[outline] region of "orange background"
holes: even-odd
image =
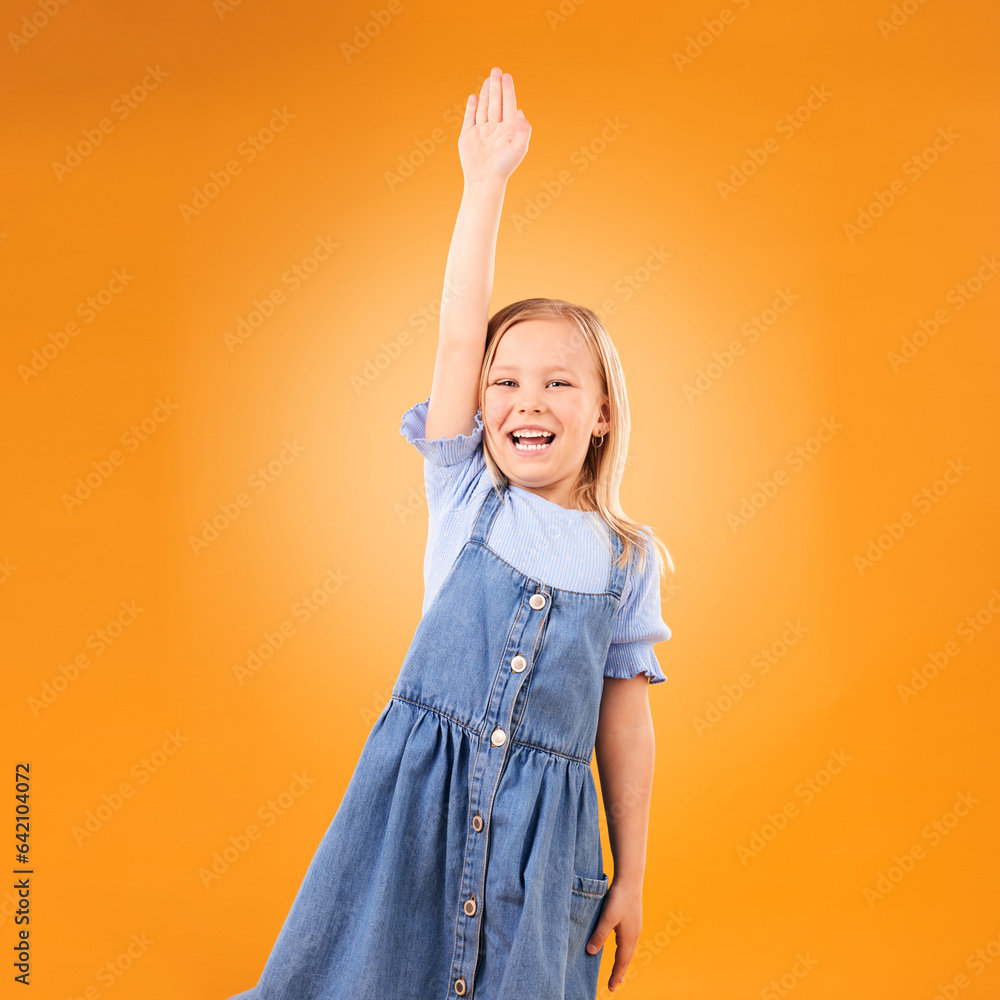
[[[2,212],[4,473],[0,597],[4,626],[4,835],[11,869],[15,763],[32,764],[32,980],[40,997],[224,998],[254,985],[392,684],[420,616],[426,521],[420,457],[397,432],[402,411],[428,394],[437,336],[433,316],[461,190],[455,110],[495,64],[511,72],[533,132],[529,153],[507,187],[492,308],[529,295],[557,296],[604,310],[629,380],[634,435],[621,502],[631,516],[658,529],[678,567],[663,583],[663,614],[675,635],[655,650],[670,680],[649,692],[658,740],[641,940],[621,992],[638,999],[934,996],[964,973],[963,997],[1000,996],[1000,962],[975,965],[976,949],[1000,950],[997,745],[997,325],[1000,285],[981,261],[998,252],[997,6],[985,2],[733,3],[725,24],[718,4],[583,4],[486,6],[394,0],[395,14],[354,54],[342,49],[371,16],[372,3],[133,4],[71,0],[50,16],[21,0],[2,14],[6,202]],[[276,287],[286,299],[232,351],[223,337]],[[287,620],[296,630],[241,684],[232,668]],[[281,278],[323,238],[338,245],[294,292]],[[243,492],[250,502],[197,554],[189,540]],[[215,881],[198,876],[253,823],[263,830]],[[241,169],[186,222],[180,210],[233,159]],[[116,269],[131,277],[88,324],[76,307],[107,287]],[[864,896],[915,843],[925,850],[881,898]],[[113,127],[70,171],[53,168],[105,118]],[[331,572],[342,581],[305,622],[292,612]],[[782,289],[798,298],[752,342],[748,332]],[[315,781],[266,824],[261,815],[299,775]],[[899,691],[932,652],[948,663],[911,695]],[[779,651],[787,620],[807,630],[764,673],[759,651]],[[13,949],[12,890],[0,890],[4,954]],[[130,621],[100,654],[97,633],[121,612]],[[133,109],[113,102],[148,75],[160,70]],[[88,837],[74,832],[109,799],[118,804]],[[751,148],[768,159],[723,191]],[[98,485],[77,505],[63,498],[92,472]],[[891,204],[850,234],[877,191]],[[253,470],[276,462],[270,484],[256,493]],[[652,246],[672,255],[655,271],[642,271]],[[744,525],[730,520],[771,479]],[[601,150],[606,117],[625,127]],[[789,803],[793,814],[779,831],[765,825]],[[274,107],[294,117],[268,135]],[[613,937],[603,951],[602,985],[614,958]],[[5,962],[3,994],[18,995]],[[400,161],[417,165],[393,187]],[[907,336],[912,357],[892,366]],[[858,567],[871,543],[882,558]],[[832,751],[851,759],[825,772]]]

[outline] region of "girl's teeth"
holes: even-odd
[[[519,439],[514,438],[513,442],[516,450],[524,451],[541,450],[547,448],[552,440],[534,444],[526,443],[519,443]],[[525,436],[521,440],[527,441],[536,440],[544,440],[536,436]]]

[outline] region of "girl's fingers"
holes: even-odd
[[[503,73],[499,67],[493,67],[489,76],[483,82],[478,98],[470,94],[466,107],[463,130],[474,124],[482,124],[488,122],[512,121],[518,111],[513,80],[511,73]]]
[[[476,115],[477,99],[475,94],[469,94],[467,101],[462,129],[463,132],[474,124]]]
[[[487,121],[490,86],[490,76],[484,79],[479,96],[476,111],[475,124],[482,124]]]
[[[503,119],[513,118],[517,110],[513,80],[511,73],[504,73],[502,77],[503,111]]]
[[[493,122],[500,122],[502,119],[502,107],[501,103],[502,97],[501,90],[502,74],[499,67],[494,67],[491,71],[489,82],[489,96],[488,121]]]

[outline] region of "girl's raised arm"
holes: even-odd
[[[493,283],[496,242],[506,182],[527,151],[531,128],[522,111],[517,110],[512,76],[495,66],[483,84],[478,100],[470,93],[458,145],[464,177],[464,190],[446,264],[437,352],[424,433],[428,440],[472,433],[478,402],[478,382],[483,359]]]

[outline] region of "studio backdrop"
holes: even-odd
[[[549,0],[483,5],[414,0],[348,2],[11,0],[0,15],[4,142],[0,258],[3,285],[0,606],[3,625],[3,997],[218,1000],[253,986],[392,685],[420,617],[427,518],[421,458],[398,432],[401,414],[429,394],[446,255],[463,184],[456,145],[465,101],[495,64],[513,73],[532,132],[529,152],[505,192],[492,307],[538,295],[589,305],[612,334],[626,373],[633,426],[621,504],[665,540],[677,568],[661,580],[662,614],[674,635],[654,648],[668,682],[649,688],[657,748],[639,945],[619,992],[639,1000],[1000,996],[997,733],[1000,572],[998,565],[998,51],[1000,11],[985,0],[859,0],[814,6],[789,0],[674,3]],[[601,998],[615,957],[613,936],[603,952]]]

